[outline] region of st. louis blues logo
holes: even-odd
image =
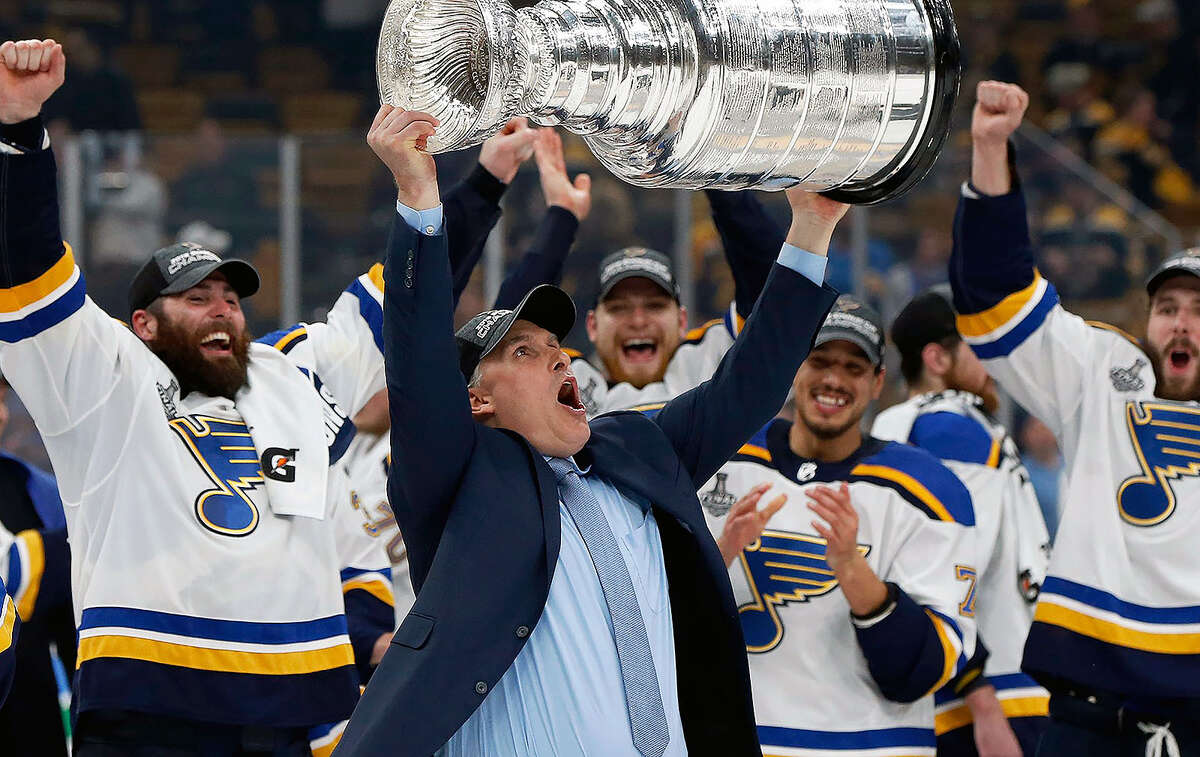
[[[259,522],[259,510],[247,493],[264,483],[260,457],[256,452],[250,433],[244,423],[197,415],[178,418],[170,421],[170,426],[182,440],[194,458],[213,483],[213,487],[200,493],[194,503],[197,518],[204,527],[218,534],[230,536],[244,536],[254,531]]]
[[[1178,478],[1200,476],[1200,409],[1172,403],[1148,403],[1128,402],[1126,406],[1127,423],[1141,472],[1124,480],[1117,491],[1117,502],[1121,516],[1125,521],[1138,526],[1153,526],[1168,519],[1176,507],[1176,496],[1171,484]]]
[[[739,555],[750,586],[752,601],[738,608],[748,653],[763,653],[774,649],[783,638],[784,628],[777,612],[777,607],[794,602],[806,602],[815,597],[829,593],[836,587],[837,581],[825,558],[827,542],[821,537],[768,529]],[[858,549],[865,557],[870,551],[870,546],[859,544]]]
[[[702,493],[699,499],[705,508],[713,517],[724,517],[737,501],[737,496],[727,490],[728,473],[717,473],[713,489]]]

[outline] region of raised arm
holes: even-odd
[[[470,415],[465,379],[461,376],[453,334],[453,312],[450,271],[433,158],[422,149],[438,122],[427,114],[398,110],[385,105],[379,111],[368,137],[368,143],[390,169],[398,187],[398,206],[388,243],[385,266],[384,337],[385,370],[391,420],[392,465],[388,485],[390,501],[406,541],[414,583],[419,585],[431,564],[457,486],[472,451],[475,429]],[[431,235],[418,230],[401,216],[400,211],[421,219],[416,226],[433,227]]]
[[[497,134],[484,142],[480,152],[479,163],[468,177],[446,193],[443,199],[444,218],[448,229],[447,235],[448,253],[453,277],[453,296],[455,305],[465,289],[482,254],[487,237],[501,215],[500,200],[522,163],[532,155],[537,132],[529,127],[525,118],[514,118]]]
[[[573,181],[568,177],[561,138],[554,129],[546,128],[538,131],[535,154],[543,194],[548,208],[532,244],[512,272],[507,275],[501,285],[494,308],[511,310],[532,289],[541,284],[558,284],[561,280],[565,261],[581,222],[587,217],[591,206],[591,180],[587,173],[578,174]]]
[[[1024,198],[1013,170],[1008,140],[1020,123],[1029,98],[1018,86],[996,82],[980,82],[972,125],[973,151],[971,181],[963,187],[954,227],[954,246],[949,269],[960,333],[1003,387],[1029,411],[1047,423],[1060,437],[1076,426],[1076,416],[1086,383],[1095,381],[1094,361],[1121,339],[1113,334],[1093,327],[1061,308],[1054,286],[1037,271],[1027,223]]]
[[[768,213],[752,190],[733,191],[705,190],[711,207],[713,220],[719,234],[735,286],[735,307],[738,320],[743,321],[748,318],[765,285],[774,260],[787,234]]]
[[[838,293],[828,286],[814,282],[823,281],[825,260],[834,228],[849,206],[794,188],[787,193],[794,214],[791,227],[762,294],[743,330],[722,360],[712,378],[666,404],[654,419],[668,436],[697,486],[708,480],[750,437],[781,409],[797,369],[808,354],[816,334]]]

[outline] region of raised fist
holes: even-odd
[[[571,212],[581,223],[590,212],[591,202],[591,177],[585,173],[578,174],[573,181],[569,178],[566,168],[562,140],[558,133],[552,128],[539,129],[535,152],[541,185],[547,206],[560,206]]]
[[[527,160],[533,153],[538,131],[529,127],[526,118],[518,117],[508,121],[500,132],[485,141],[481,147],[479,163],[498,180],[506,184],[511,183],[522,163]]]
[[[3,64],[0,68],[0,123],[11,124],[30,119],[38,115],[44,102],[61,86],[65,78],[65,57],[61,46],[52,39],[40,40],[5,41],[0,46],[0,60]]]
[[[440,202],[434,160],[426,150],[427,139],[434,134],[439,121],[430,114],[417,111],[408,111],[385,104],[379,109],[367,137],[368,144],[391,172],[397,185],[399,201],[418,211],[435,207]]]
[[[972,140],[978,144],[1004,144],[1017,129],[1029,104],[1029,96],[1023,89],[1014,84],[992,81],[982,81],[977,85],[976,100],[972,121]]]

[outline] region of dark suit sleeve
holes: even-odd
[[[564,264],[580,224],[574,214],[560,206],[551,206],[545,215],[531,246],[514,269],[502,282],[494,307],[498,309],[514,309],[529,290],[541,284],[559,284],[562,278]]]
[[[386,380],[390,407],[392,466],[389,473],[389,499],[406,542],[414,586],[421,586],[440,540],[454,494],[473,449],[476,430],[470,414],[465,382],[460,372],[453,334],[451,280],[445,235],[427,236],[417,233],[397,214],[393,220],[385,265],[384,335]]]
[[[494,177],[481,165],[477,165],[471,174],[442,197],[449,258],[453,282],[453,301],[456,305],[467,285],[474,269],[481,257],[488,236],[501,215],[499,202],[508,186]]]
[[[747,319],[765,285],[775,259],[786,238],[786,233],[766,211],[752,190],[733,192],[706,190],[714,223],[720,236],[735,285],[735,302],[738,315]]]
[[[697,487],[710,478],[734,453],[777,413],[784,403],[794,375],[810,350],[817,331],[838,294],[828,284],[819,287],[792,269],[775,263],[761,297],[743,330],[722,360],[712,378],[666,404],[654,419],[670,440]]]

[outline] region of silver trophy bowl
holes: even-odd
[[[543,126],[560,125],[582,137],[598,159],[619,178],[641,187],[781,189],[799,184],[844,202],[871,204],[900,196],[923,178],[933,164],[947,136],[960,77],[958,40],[948,0],[545,0],[517,12],[506,0],[392,0],[384,18],[377,54],[377,75],[381,101],[403,109],[427,111],[439,119],[438,133],[427,144],[432,153],[474,146],[498,131],[510,117],[522,115]]]

